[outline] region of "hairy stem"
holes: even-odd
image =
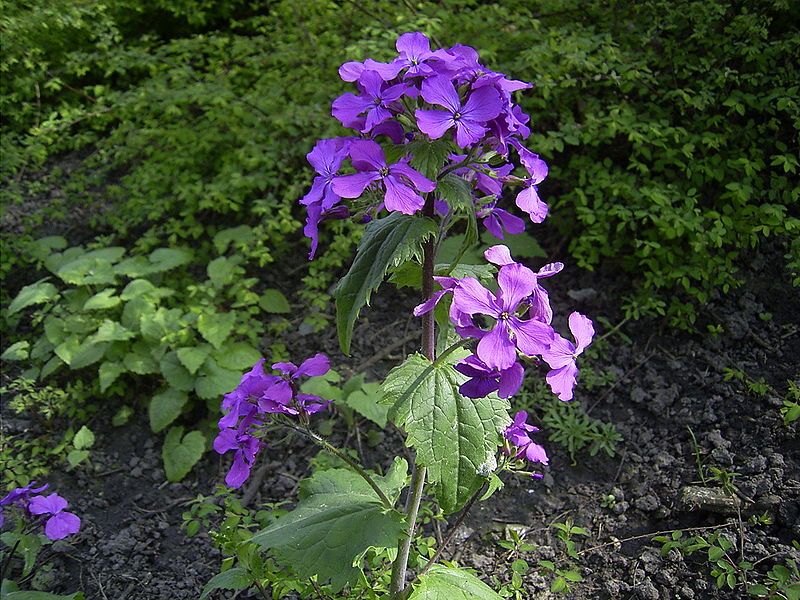
[[[406,585],[406,575],[410,551],[416,526],[416,522],[425,482],[426,474],[426,467],[415,464],[413,468],[410,487],[406,501],[405,514],[407,525],[406,534],[399,544],[398,549],[398,555],[393,565],[390,591],[393,598],[401,598]],[[422,291],[423,302],[432,297],[436,244],[435,240],[428,240],[423,245]],[[434,310],[422,316],[422,351],[425,357],[433,362],[436,358],[435,329]],[[430,218],[434,216],[433,195],[427,195],[423,213]]]
[[[325,450],[348,464],[352,468],[366,481],[379,497],[384,505],[388,509],[392,509],[394,505],[379,486],[377,484],[368,471],[365,470],[359,463],[314,432],[307,428],[301,428],[288,421],[283,424],[293,429],[309,438]]]

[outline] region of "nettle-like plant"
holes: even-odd
[[[515,261],[505,244],[485,248],[483,264],[464,264],[461,259],[479,240],[479,221],[497,237],[524,231],[524,221],[500,206],[506,188],[514,188],[515,204],[536,223],[544,221],[549,207],[538,197],[537,186],[547,175],[547,165],[521,143],[529,135],[528,118],[513,101],[512,93],[532,86],[485,68],[474,49],[463,45],[431,51],[429,40],[420,33],[406,33],[397,40],[398,57],[388,64],[370,60],[343,64],[339,75],[358,89],[334,100],[332,114],[356,135],[319,141],[307,158],[318,174],[309,193],[300,201],[309,211],[304,232],[311,240],[311,258],[317,249],[319,227],[323,220],[349,218],[367,224],[352,267],[335,289],[337,327],[342,352],[349,355],[354,326],[360,311],[390,273],[397,284],[420,286],[423,301],[412,310],[421,322],[421,352],[410,355],[386,377],[376,401],[388,408],[388,419],[403,432],[416,458],[409,478],[407,460],[397,457],[383,476],[372,472],[311,429],[312,415],[328,409],[332,401],[310,392],[306,378],[323,377],[330,369],[329,359],[320,353],[299,364],[276,362],[268,371],[262,358],[225,399],[215,450],[235,454],[225,483],[235,488],[246,482],[259,454],[282,427],[302,433],[338,458],[337,465],[314,473],[300,484],[300,502],[251,538],[276,561],[319,597],[462,598],[488,599],[500,597],[472,573],[439,561],[453,531],[436,550],[418,540],[422,497],[429,496],[444,514],[461,513],[502,486],[501,473],[540,478],[539,468],[549,463],[545,450],[530,437],[538,431],[521,410],[511,419],[509,398],[521,388],[526,366],[549,365],[546,381],[560,400],[571,400],[577,376],[576,359],[595,334],[590,319],[574,311],[568,319],[574,343],[553,331],[553,314],[543,280],[558,273],[564,265],[554,262],[535,271]],[[205,589],[258,586],[263,593],[274,569],[250,553],[240,553],[239,566],[218,576]],[[464,236],[460,251],[446,264],[436,260],[447,234]],[[417,572],[409,587],[408,568]]]

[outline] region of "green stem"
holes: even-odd
[[[308,437],[322,448],[345,462],[363,478],[377,494],[387,509],[392,509],[394,505],[366,470],[355,460],[331,444],[323,438],[309,429],[299,427],[290,422],[286,422],[285,425],[296,431]]]
[[[410,487],[406,501],[405,513],[407,528],[404,538],[398,544],[398,555],[393,564],[390,594],[392,598],[402,598],[406,583],[406,577],[409,555],[414,536],[419,508],[423,493],[426,476],[426,467],[414,463]],[[430,239],[423,244],[422,296],[424,301],[430,299],[433,293],[435,260],[435,241]],[[436,359],[435,328],[434,311],[430,311],[422,317],[422,350],[425,357],[433,363]],[[423,213],[431,219],[434,215],[434,202],[433,195],[427,195]],[[448,353],[456,349],[451,347]]]

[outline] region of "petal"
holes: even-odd
[[[515,362],[511,367],[500,372],[498,391],[498,395],[502,398],[507,398],[513,396],[521,387],[524,377],[524,368],[519,362]]]
[[[547,382],[554,394],[556,394],[561,401],[570,401],[573,397],[573,390],[576,383],[576,379],[578,371],[574,364],[571,364],[548,372],[546,378]]]
[[[410,215],[415,213],[424,206],[424,199],[410,187],[400,182],[394,177],[390,175],[384,178],[386,189],[384,200],[386,209],[390,211],[396,211]]]
[[[321,203],[325,189],[326,183],[327,183],[325,178],[321,176],[316,176],[308,193],[300,200],[300,204],[308,206],[311,205]]]
[[[572,343],[556,333],[549,347],[546,351],[542,353],[542,357],[552,369],[557,369],[574,363],[574,352],[575,348]]]
[[[533,184],[541,183],[548,176],[548,167],[545,161],[541,160],[538,155],[530,151],[519,144],[515,144],[520,157],[521,162],[528,172]]]
[[[29,512],[36,515],[45,514],[55,514],[67,508],[68,504],[64,498],[57,494],[53,493],[46,496],[41,495],[31,498],[28,508]]]
[[[440,139],[455,123],[451,113],[439,110],[416,110],[415,114],[418,126],[420,130],[432,139]]]
[[[512,313],[516,310],[520,303],[532,293],[536,284],[536,276],[530,269],[518,263],[501,266],[497,278],[501,293],[500,298],[504,312]]]
[[[379,74],[379,75],[383,81],[389,81],[397,77],[401,70],[406,67],[408,63],[406,61],[396,60],[389,63],[384,63],[376,61],[372,59],[367,59],[364,64],[364,68]]]
[[[228,428],[221,431],[216,437],[213,442],[213,448],[218,454],[223,454],[231,450],[237,449],[238,447],[237,431],[234,429]]]
[[[487,396],[498,389],[498,384],[495,379],[486,377],[473,377],[464,383],[459,387],[459,391],[463,396],[474,399],[483,398]]]
[[[488,262],[500,266],[511,264],[515,262],[511,256],[509,248],[503,244],[499,244],[489,248],[484,252],[484,256]]]
[[[376,106],[367,112],[366,120],[361,133],[368,133],[376,126],[390,119],[394,114],[388,109],[382,106]]]
[[[470,94],[462,110],[460,111],[464,119],[478,123],[485,123],[493,119],[499,115],[503,107],[503,103],[500,95],[496,89],[492,87],[481,87]]]
[[[396,121],[387,121],[378,125],[371,130],[371,137],[375,138],[380,135],[385,135],[395,144],[403,144],[405,137],[405,132],[402,126]]]
[[[549,295],[545,288],[537,283],[534,293],[529,297],[530,309],[530,317],[545,323],[550,324],[552,320],[553,314],[549,299]]]
[[[306,155],[308,161],[320,175],[333,175],[339,168],[346,155],[346,148],[349,142],[346,138],[331,138],[319,140],[315,145],[311,152]]]
[[[458,285],[454,289],[454,304],[460,312],[470,315],[481,314],[498,317],[502,311],[495,298],[490,291],[485,288],[474,278],[470,277],[462,278]]]
[[[293,391],[291,385],[286,380],[278,379],[274,384],[264,391],[262,398],[274,401],[283,404],[291,402],[293,395]]]
[[[503,240],[504,238],[504,232],[500,222],[493,212],[486,217],[482,222],[491,235],[498,239]]]
[[[547,351],[553,340],[554,336],[554,332],[550,326],[537,320],[532,319],[526,320],[522,320],[516,317],[509,318],[509,325],[516,337],[516,344],[520,351],[528,356],[539,355]]]
[[[524,454],[528,461],[545,465],[547,465],[549,461],[544,447],[534,442],[531,442],[526,446]]]
[[[291,378],[295,379],[302,376],[314,377],[323,375],[330,370],[330,362],[328,357],[322,353],[317,353],[317,354],[309,358],[302,363],[297,371]]]
[[[499,222],[505,231],[513,235],[523,233],[525,229],[525,224],[524,220],[514,215],[503,209],[495,208],[493,211],[493,215]]]
[[[315,204],[308,207],[306,221],[303,230],[304,236],[310,239],[311,244],[310,245],[309,260],[314,258],[318,246],[319,236],[319,224],[321,220],[322,209],[319,204]]]
[[[404,162],[398,162],[390,167],[389,171],[391,174],[400,175],[410,181],[416,189],[422,192],[430,192],[434,190],[436,186],[436,183],[427,178]]]
[[[577,343],[575,350],[575,354],[580,354],[586,347],[590,345],[595,332],[592,321],[587,317],[577,312],[572,312],[569,317],[569,327]]]
[[[476,352],[479,358],[490,368],[507,369],[511,367],[516,360],[515,344],[511,339],[507,327],[502,323],[497,323],[494,328],[479,341]]]
[[[560,262],[555,262],[553,263],[549,263],[540,268],[537,274],[537,278],[543,278],[550,277],[560,272],[564,268],[564,264]]]
[[[246,481],[250,474],[251,466],[246,461],[242,452],[237,452],[231,467],[225,479],[225,483],[230,487],[236,489],[240,487]]]
[[[440,290],[435,292],[434,291],[430,298],[424,302],[418,305],[413,310],[414,317],[419,317],[433,310],[444,295],[451,290]]]
[[[340,196],[344,198],[357,198],[362,195],[367,186],[371,183],[381,179],[380,174],[374,171],[370,171],[335,177],[332,182],[333,191]]]
[[[459,147],[464,148],[481,140],[487,131],[487,128],[477,122],[463,118],[456,121],[456,142]]]
[[[371,98],[364,96],[357,96],[352,93],[346,93],[333,100],[331,114],[342,123],[345,127],[353,127],[359,115],[365,111],[372,103]]]
[[[522,210],[529,214],[531,220],[535,223],[542,223],[548,214],[548,206],[539,197],[536,189],[532,184],[530,186],[520,191],[516,197],[515,204]]]
[[[359,171],[379,171],[387,166],[384,152],[381,146],[376,142],[372,140],[358,140],[351,143],[348,151],[353,167]]]
[[[78,532],[80,528],[81,522],[80,518],[76,515],[70,512],[60,512],[48,519],[45,525],[45,534],[47,538],[53,541],[63,539]]]
[[[422,97],[427,103],[441,106],[447,108],[451,114],[459,111],[461,104],[459,96],[453,84],[448,77],[443,76],[429,77],[422,83],[421,92]]]
[[[353,61],[344,63],[340,66],[338,72],[342,80],[346,82],[356,82],[364,71],[364,63]]]
[[[410,59],[417,59],[429,53],[430,53],[430,42],[426,36],[419,32],[409,32],[399,36],[396,42],[396,47],[397,51],[404,54]]]

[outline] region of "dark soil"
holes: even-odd
[[[565,449],[543,438],[552,460],[544,480],[512,480],[489,501],[475,506],[446,555],[501,581],[509,581],[511,556],[497,543],[512,526],[538,548],[521,556],[533,567],[542,559],[569,564],[550,524],[570,517],[592,535],[579,541],[581,581],[566,597],[582,599],[642,598],[647,600],[741,598],[745,592],[717,591],[702,551],[686,559],[673,550],[665,559],[651,538],[659,531],[717,526],[733,543],[737,558],[744,538],[744,555],[763,575],[774,563],[800,557],[790,541],[800,539],[800,445],[795,424],[785,428],[778,411],[789,379],[797,381],[800,370],[800,297],[786,280],[778,247],[752,257],[747,285],[706,307],[705,313],[724,330],[717,335],[688,335],[646,320],[628,323],[606,339],[606,351],[592,362],[592,368],[616,373],[615,383],[591,390],[579,389],[575,402],[581,402],[594,418],[612,422],[624,437],[615,456],[579,454],[574,467]],[[88,599],[163,600],[196,599],[204,583],[217,572],[221,558],[203,534],[188,539],[180,527],[186,502],[200,493],[210,494],[223,478],[228,461],[210,453],[182,484],[167,484],[161,464],[159,439],[150,432],[144,417],[120,428],[97,426],[98,441],[92,453],[93,468],[52,475],[51,485],[69,500],[84,522],[82,533],[56,558],[48,587],[62,592],[84,589]],[[353,359],[336,367],[341,371],[365,369],[378,377],[416,345],[414,340],[390,347],[415,331],[407,315],[414,299],[380,293],[357,330]],[[573,268],[548,281],[557,313],[565,316],[571,309],[619,322],[619,298],[625,292],[614,273],[589,274]],[[735,483],[743,500],[742,526],[737,515],[684,506],[681,489],[700,480],[690,430],[705,464],[738,473]],[[296,490],[296,479],[305,475],[307,460],[316,451],[300,440],[264,453],[269,465],[252,504],[282,500]],[[340,357],[332,332],[295,339],[298,356],[320,349]],[[524,577],[528,598],[560,597],[547,591],[552,577],[535,567]],[[724,380],[725,368],[743,370],[751,380],[763,377],[773,390],[761,395],[749,391],[743,382]],[[748,525],[747,517],[767,511],[774,519],[771,525]],[[397,438],[390,434],[382,447],[402,452]],[[600,501],[610,493],[615,500],[603,506]]]

